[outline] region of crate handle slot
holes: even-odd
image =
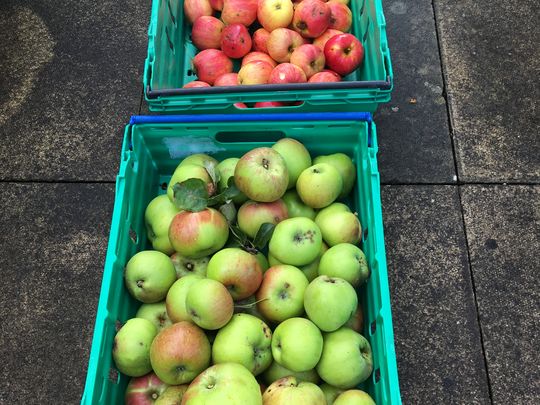
[[[255,142],[275,142],[287,136],[281,131],[258,131],[240,132],[236,131],[226,132],[224,131],[216,133],[215,138],[217,142],[224,143],[232,143]]]

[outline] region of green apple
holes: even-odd
[[[291,138],[283,138],[276,142],[271,148],[275,150],[282,156],[285,161],[288,173],[288,189],[295,187],[298,178],[300,174],[304,170],[312,165],[312,160],[308,150],[307,150],[303,144],[296,140]]]
[[[324,221],[325,219],[326,218],[332,214],[340,212],[351,212],[350,208],[345,204],[343,203],[335,202],[328,206],[321,209],[316,213],[315,222],[317,223],[321,221]]]
[[[247,252],[239,248],[226,248],[216,253],[209,261],[207,269],[207,277],[218,281],[226,286],[234,300],[239,300],[244,299],[254,294],[259,287],[262,281],[262,269],[257,256]]]
[[[344,389],[350,389],[355,387],[367,379],[371,374],[373,367],[372,351],[369,342],[360,334],[346,327],[342,327],[336,331],[325,334],[322,356],[317,366],[317,370],[321,378],[327,383],[336,387]]]
[[[317,224],[320,228],[325,242],[331,247],[341,243],[357,244],[361,240],[362,232],[362,228],[359,220],[356,214],[348,212],[335,212],[333,213],[327,213],[321,217],[317,216],[315,220]]]
[[[209,195],[215,195],[216,187],[213,181],[205,167],[195,164],[187,163],[185,164],[181,163],[175,170],[169,182],[167,189],[167,195],[170,201],[174,203],[174,193],[173,188],[176,183],[181,183],[187,180],[192,178],[196,178],[201,180],[205,182],[207,190]]]
[[[152,372],[142,376],[131,378],[126,389],[124,397],[125,400],[125,404],[129,405],[142,404],[154,404],[158,403],[159,398],[163,396],[167,389],[168,385],[160,380],[155,373]]]
[[[356,168],[350,157],[342,153],[335,153],[335,154],[324,156],[319,156],[314,159],[314,164],[322,163],[326,163],[332,165],[340,174],[342,178],[343,182],[343,189],[339,197],[339,198],[343,198],[347,196],[353,189],[356,178]]]
[[[141,318],[132,318],[125,323],[116,334],[114,340],[112,353],[115,364],[118,370],[124,374],[131,377],[139,377],[149,373],[152,369],[150,362],[150,346],[157,334],[157,329],[152,322]]]
[[[167,294],[166,299],[166,309],[169,317],[173,323],[184,321],[192,322],[191,317],[186,308],[186,297],[192,285],[199,280],[203,279],[203,277],[199,275],[188,275],[179,279],[172,285]]]
[[[300,381],[295,376],[289,376],[280,379],[271,384],[266,390],[263,395],[263,404],[268,405],[326,405],[325,397],[321,389],[313,383]]]
[[[182,398],[188,387],[187,383],[182,385],[178,385],[168,386],[165,390],[157,399],[154,403],[154,405],[181,405],[182,401]]]
[[[186,298],[186,309],[193,322],[204,329],[211,330],[219,329],[228,323],[233,314],[234,307],[233,300],[226,287],[219,282],[211,279],[201,279],[192,284],[189,289]]]
[[[194,259],[185,257],[178,253],[174,253],[171,257],[174,266],[176,271],[177,279],[191,274],[197,274],[206,277],[206,273],[207,267],[209,261],[209,257],[203,257],[198,259]]]
[[[285,264],[297,266],[302,266],[313,262],[319,254],[322,243],[322,235],[318,226],[313,221],[308,218],[297,217],[287,219],[279,223],[275,228],[269,243],[269,251],[276,259]]]
[[[227,189],[229,185],[229,179],[234,176],[234,172],[237,164],[240,159],[238,158],[229,158],[222,161],[217,165],[217,169],[219,173],[218,189],[220,193]],[[238,205],[243,203],[249,199],[242,193],[234,198],[233,197],[233,202]]]
[[[234,174],[235,183],[239,190],[252,200],[262,202],[272,202],[282,197],[286,190],[288,185],[288,174],[285,161],[278,152],[270,148],[264,147],[260,147],[252,150],[243,155],[239,162],[237,163]]]
[[[268,368],[272,361],[271,345],[272,333],[268,325],[258,318],[248,314],[235,314],[227,325],[220,329],[216,336],[212,348],[212,359],[214,364],[225,363],[231,362],[240,364],[247,368],[252,374],[256,376]]]
[[[314,279],[319,276],[318,269],[320,260],[323,254],[328,250],[328,246],[322,241],[320,252],[318,257],[312,262],[306,265],[302,266],[297,266],[304,274],[309,282],[310,282]],[[268,255],[268,261],[270,266],[274,266],[284,264],[277,260],[270,252]]]
[[[341,394],[344,390],[326,383],[322,384],[320,387],[324,394],[326,398],[327,404],[330,405],[334,404],[335,399]]]
[[[158,332],[168,326],[172,324],[172,322],[167,313],[165,301],[161,301],[157,303],[142,304],[138,310],[135,316],[137,318],[141,318],[146,319],[152,322],[157,328]]]
[[[198,165],[204,167],[211,167],[215,168],[218,164],[218,161],[214,158],[206,154],[198,153],[186,157],[181,161],[180,165],[191,164]]]
[[[169,289],[176,279],[176,273],[171,259],[165,254],[161,252],[148,250],[139,252],[132,257],[127,263],[124,274],[125,285],[132,296],[143,303],[155,303],[164,299]]]
[[[340,278],[323,275],[318,277],[309,284],[305,291],[304,298],[304,306],[309,319],[323,331],[328,332],[335,331],[346,323],[357,310],[358,300],[356,292],[352,286],[346,281]]]
[[[203,372],[192,382],[184,395],[182,405],[207,405],[211,404],[228,405],[263,405],[262,397],[259,385],[253,375],[242,365],[235,363],[224,363],[214,365]]]
[[[159,378],[167,384],[174,385],[189,383],[200,373],[210,365],[211,353],[211,349],[210,344],[203,330],[197,326],[189,322],[180,322],[172,325],[159,332],[154,339],[150,348],[150,360],[152,368]]]
[[[267,259],[262,252],[258,252],[256,255],[257,261],[258,261],[260,266],[263,273],[263,274],[267,271],[270,266]]]
[[[218,211],[212,208],[207,208],[201,211],[195,212],[183,211],[177,214],[171,223],[169,230],[169,239],[175,251],[186,257],[196,259],[211,255],[221,249],[227,241],[229,234],[229,227],[226,218]]]
[[[283,195],[282,199],[285,204],[287,208],[288,214],[290,218],[297,217],[305,217],[309,218],[313,220],[315,218],[316,214],[314,209],[304,204],[296,190],[289,190]]]
[[[304,313],[303,299],[305,290],[309,283],[303,272],[294,266],[286,265],[278,265],[270,268],[264,275],[262,283],[256,295],[257,303],[257,307],[260,313],[267,319],[274,322],[281,322],[287,319],[300,316]]]
[[[315,208],[322,208],[328,206],[336,200],[342,191],[343,186],[343,182],[339,173],[333,166],[325,163],[319,163],[304,170],[299,176],[296,187],[298,194],[303,202],[310,207]]]
[[[350,243],[341,243],[331,247],[328,251],[323,254],[320,260],[319,267],[319,274],[342,278],[349,282],[353,287],[357,287],[366,281],[370,274],[366,257],[360,248]]]
[[[310,370],[302,372],[295,372],[286,368],[275,361],[273,361],[269,368],[265,371],[262,375],[264,382],[269,385],[278,380],[284,377],[293,376],[299,381],[310,382],[316,384],[318,383],[320,379],[315,369]]]
[[[173,218],[180,211],[169,199],[167,195],[159,195],[152,200],[148,205],[145,211],[145,223],[147,232],[147,236],[154,250],[157,250],[168,255],[172,254],[174,250],[169,240],[168,231]]]
[[[299,372],[311,370],[316,366],[321,356],[323,341],[322,335],[319,329],[310,320],[303,318],[290,318],[279,324],[275,330],[272,340],[272,353],[274,360],[283,366],[293,371]]]
[[[361,390],[349,390],[345,391],[338,396],[334,402],[334,405],[376,405],[375,403],[369,394]]]
[[[247,201],[239,208],[237,216],[238,225],[243,232],[250,237],[254,238],[259,230],[260,226],[264,223],[271,223],[276,225],[283,220],[288,218],[287,205],[280,199],[273,202],[265,202]]]

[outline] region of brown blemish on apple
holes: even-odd
[[[267,170],[269,169],[269,161],[265,158],[263,158],[262,163],[263,168]]]
[[[136,284],[138,288],[143,288],[144,282],[144,280],[137,280]]]

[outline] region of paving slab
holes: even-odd
[[[443,93],[444,88],[432,5],[430,0],[401,1],[391,0],[383,2],[395,78],[395,85],[391,102],[380,107],[375,117],[378,127],[380,151],[379,157],[382,181],[386,183],[451,183],[456,181],[454,164],[446,103]]]
[[[444,403],[489,404],[489,394],[469,268],[457,186],[383,186],[382,195],[386,247],[400,385],[404,404],[437,404]]]
[[[538,78],[540,71],[540,31],[537,0],[527,0],[517,3],[501,0],[470,0],[456,1],[434,0],[444,65],[446,70],[447,90],[451,111],[460,179],[469,182],[540,182],[540,176],[540,113],[539,109],[540,89]]]
[[[127,0],[98,2],[83,0],[60,5],[54,0],[11,1],[0,1],[0,75],[2,79],[0,83],[0,180],[113,180],[117,171],[123,128],[131,115],[138,112],[142,86],[141,80],[146,52],[150,2]]]
[[[1,331],[0,336],[0,404],[74,404],[79,402],[83,391],[103,268],[114,196],[114,186],[110,184],[72,184],[0,183],[0,204],[3,208],[0,214],[0,244],[2,251],[0,258],[3,286],[0,302]]]
[[[540,332],[540,279],[538,275],[540,262],[540,186],[466,186],[461,189],[472,270],[474,277],[485,350],[494,404],[537,404],[540,397],[540,376],[538,348]]]

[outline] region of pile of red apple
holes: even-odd
[[[283,138],[270,147],[256,148],[237,158],[232,157],[219,162],[206,154],[194,154],[182,160],[173,173],[166,193],[155,198],[146,206],[145,219],[148,239],[154,249],[139,252],[130,259],[125,268],[125,285],[130,294],[142,303],[136,315],[122,326],[115,336],[112,355],[119,371],[132,378],[127,388],[126,404],[239,405],[336,405],[375,404],[369,395],[355,388],[371,375],[373,367],[372,351],[368,340],[362,336],[363,316],[356,291],[370,276],[366,257],[359,246],[363,229],[357,215],[342,202],[354,188],[357,170],[352,160],[342,152],[313,158],[301,143],[291,138]]]
[[[191,61],[198,80],[185,84],[185,88],[198,87],[316,82],[336,82],[360,67],[364,58],[364,49],[360,41],[352,34],[348,33],[352,23],[352,13],[348,6],[348,0],[302,0],[298,1],[286,0],[184,0],[184,13],[187,20],[192,26],[191,36],[193,44],[201,51]],[[233,72],[233,59],[241,59],[241,66],[238,72]]]

